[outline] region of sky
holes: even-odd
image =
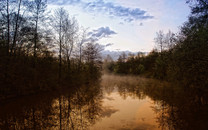
[[[49,3],[48,8],[50,9],[54,9],[62,7],[68,11],[70,15],[76,17],[80,25],[88,29],[89,33],[87,34],[95,39],[99,43],[103,45],[107,45],[106,50],[117,51],[126,51],[126,50],[134,52],[142,51],[143,52],[150,52],[155,46],[154,39],[156,34],[159,30],[163,30],[165,32],[171,31],[177,33],[182,25],[187,19],[190,13],[190,9],[185,0],[48,0]]]

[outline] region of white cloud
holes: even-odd
[[[75,5],[80,6],[86,11],[90,13],[101,13],[106,15],[110,17],[117,17],[121,19],[126,22],[130,22],[138,20],[152,19],[153,17],[154,16],[148,15],[146,11],[139,8],[133,8],[122,6],[118,4],[116,4],[112,2],[106,2],[103,0],[97,0],[89,2],[85,2],[82,0],[56,0],[51,0],[48,2],[52,4],[63,5]]]

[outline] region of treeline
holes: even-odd
[[[100,75],[101,61],[100,51],[103,49],[101,45],[93,42],[87,35],[87,30],[79,26],[76,18],[70,16],[68,12],[63,8],[59,8],[50,12],[48,11],[46,0],[19,0],[15,1],[11,0],[0,1],[0,99],[12,97],[19,95],[23,95],[41,91],[46,91],[63,87],[78,86],[84,83],[89,83],[91,79],[99,79]]]
[[[117,62],[113,62],[110,57],[107,58],[105,63],[107,63],[104,67],[108,69],[108,71],[120,74],[133,74],[137,75],[141,74],[147,76],[182,84],[186,86],[200,88],[207,88],[208,82],[208,20],[208,2],[203,0],[197,0],[195,1],[187,1],[191,7],[191,14],[188,20],[181,28],[179,33],[175,34],[170,31],[166,34],[163,33],[163,31],[159,31],[155,39],[156,49],[151,52],[147,55],[141,53],[136,56],[130,54],[128,57],[124,54],[120,56]]]

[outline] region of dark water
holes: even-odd
[[[14,99],[6,103],[0,105],[0,129],[4,130],[11,129],[23,130],[26,129],[38,129],[48,130],[46,129],[83,130],[87,129],[96,130],[155,130],[160,129],[169,130],[190,130],[194,129],[201,130],[208,130],[208,95],[206,89],[186,89],[179,87],[174,87],[166,83],[149,79],[126,76],[120,76],[104,75],[101,82],[97,82],[79,87],[76,89],[67,90],[60,92],[48,93]]]

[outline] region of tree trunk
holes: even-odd
[[[60,82],[62,75],[61,76],[62,63],[62,33],[61,35],[62,28],[61,30],[62,26],[61,28],[62,23],[60,19],[60,26],[59,39],[59,84],[60,86]]]
[[[38,32],[37,33],[38,23],[38,10],[37,13],[37,17],[35,23],[35,30],[34,43],[34,58],[36,58],[36,54],[37,44]]]
[[[6,46],[7,50],[6,48],[7,52],[7,55],[9,55],[9,51],[10,37],[10,18],[9,14],[10,16],[9,11],[9,0],[7,0],[7,31],[8,29],[7,33],[8,37],[7,35],[7,48]]]
[[[20,0],[19,3],[18,11],[17,16],[16,22],[15,25],[15,30],[13,40],[12,48],[11,49],[11,53],[13,50],[14,48],[14,56],[16,52],[16,41],[17,33],[19,25],[18,26],[19,17],[20,9],[22,0]]]

